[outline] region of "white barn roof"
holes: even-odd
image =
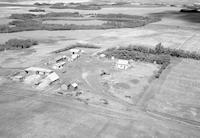
[[[30,71],[37,72],[35,71],[45,72],[49,73],[53,71],[51,70],[38,67],[30,67],[24,70],[26,71]]]

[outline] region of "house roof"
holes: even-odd
[[[119,59],[117,62],[117,64],[121,64],[128,65],[129,63],[129,61],[127,60]]]
[[[35,71],[45,72],[49,73],[53,71],[48,69],[37,67],[30,67],[24,70],[26,71],[30,71],[37,72]]]
[[[50,74],[45,78],[48,79],[52,82],[58,80],[59,78],[59,76],[54,72]]]

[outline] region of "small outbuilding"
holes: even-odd
[[[66,63],[67,62],[62,62],[64,61],[54,64],[52,68],[55,69],[62,69]]]
[[[76,83],[71,83],[67,85],[68,90],[73,90],[74,91],[78,89],[78,84]]]
[[[56,63],[57,63],[61,62],[67,59],[67,56],[63,55],[65,56],[60,56],[56,57],[56,61],[55,59]]]
[[[104,54],[100,54],[99,57],[101,58],[105,58],[107,56]]]
[[[120,69],[124,69],[125,70],[129,68],[130,66],[129,61],[127,60],[119,59],[116,63],[116,65],[115,63],[116,68]]]

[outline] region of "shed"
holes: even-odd
[[[58,80],[59,80],[59,76],[54,72],[50,74],[46,77],[46,78],[41,81],[41,84],[40,82],[37,88],[38,89],[43,89],[47,87],[53,83],[54,82]]]
[[[55,64],[54,64],[52,68],[55,69],[62,69],[66,63],[67,62],[60,62]]]
[[[124,70],[128,69],[128,68],[130,65],[128,60],[119,59],[116,63],[115,67],[116,65],[116,68],[121,69],[126,69]]]
[[[77,90],[78,88],[78,84],[76,83],[72,83],[68,84],[67,88],[68,86],[68,90]]]
[[[63,61],[67,59],[67,56],[63,55],[65,56],[60,56],[56,57],[56,60],[55,60],[57,63]]]
[[[101,57],[99,58],[102,58],[107,57],[105,56],[107,55],[103,54],[98,55]]]

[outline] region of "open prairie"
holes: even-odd
[[[130,45],[142,46],[148,48],[154,48],[159,42],[166,48],[199,52],[200,48],[200,28],[199,14],[191,13],[179,13],[180,7],[156,6],[136,6],[132,7],[109,7],[96,10],[55,9],[44,7],[46,13],[55,12],[78,12],[82,14],[98,14],[119,13],[133,15],[159,17],[163,20],[134,28],[130,28],[90,30],[62,30],[50,31],[44,30],[28,31],[24,31],[12,33],[0,33],[0,44],[3,44],[12,39],[25,39],[36,40],[38,44],[26,49],[14,49],[10,50],[4,49],[0,53],[0,138],[7,138],[110,138],[144,138],[148,137],[157,138],[163,137],[192,138],[200,138],[200,104],[199,100],[200,80],[200,61],[192,59],[185,59],[178,57],[170,57],[171,60],[169,65],[162,73],[159,78],[154,78],[155,74],[159,71],[162,65],[155,62],[148,63],[144,61],[137,60],[128,62],[128,68],[121,70],[118,66],[118,59],[114,57],[110,58],[105,57],[101,52],[109,48],[118,47],[124,48]],[[27,84],[24,82],[30,78],[29,73],[21,77],[19,72],[27,73],[30,67],[40,67],[57,74],[60,79],[52,83],[45,89],[36,89],[43,83],[45,83],[45,73],[37,72],[33,76],[42,76],[39,81],[32,79],[32,84]],[[6,6],[0,8],[0,25],[6,24],[12,21],[9,16],[15,13],[30,13],[29,10],[37,7],[31,6],[22,7],[18,6]],[[44,23],[61,24],[69,23],[81,25],[98,25],[105,22],[101,20],[81,20],[64,19],[60,20],[45,20]],[[78,55],[70,50],[76,50],[80,50]],[[56,62],[58,58],[65,62]],[[75,89],[70,91],[70,87]],[[57,66],[63,65],[57,69]],[[19,79],[17,81],[12,78]]]

